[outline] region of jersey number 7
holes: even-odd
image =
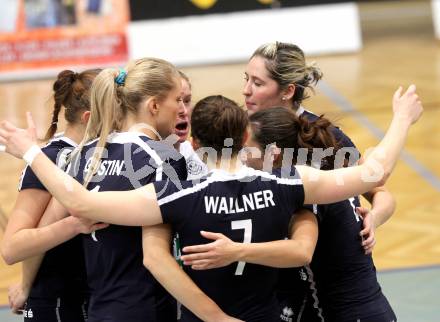
[[[249,243],[251,242],[252,232],[252,221],[251,219],[247,219],[245,220],[241,220],[233,221],[231,222],[231,226],[232,230],[240,229],[244,229],[244,238],[243,243]],[[236,268],[235,275],[242,275],[246,262],[242,261],[239,261]]]

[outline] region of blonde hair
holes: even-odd
[[[121,131],[123,123],[128,113],[137,113],[140,104],[150,97],[155,97],[159,100],[164,99],[171,90],[175,88],[179,75],[177,69],[170,63],[164,60],[155,58],[143,58],[129,62],[125,69],[126,76],[122,84],[116,84],[115,79],[122,71],[112,68],[104,69],[94,80],[91,91],[91,115],[87,126],[85,135],[76,152],[76,154],[80,152],[84,144],[99,137],[87,175],[84,180],[84,186],[87,186],[93,176],[96,172],[105,147],[108,136],[112,131]]]
[[[266,62],[265,66],[271,78],[277,82],[281,89],[285,89],[289,84],[293,84],[296,86],[295,93],[292,99],[293,103],[299,105],[305,99],[309,97],[305,92],[305,89],[310,89],[313,93],[313,86],[324,76],[315,63],[306,64],[304,52],[297,46],[293,44],[278,42],[273,43],[268,43],[261,46],[255,51],[251,57],[251,59],[256,56],[264,58]]]
[[[190,89],[192,88],[192,86],[188,76],[183,72],[179,70],[179,73],[180,77],[186,81]]]

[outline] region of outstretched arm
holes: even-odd
[[[210,298],[201,291],[179,266],[177,262],[170,253],[171,235],[171,228],[167,225],[156,225],[158,226],[146,227],[143,228],[143,241],[144,265],[163,286],[171,294],[183,305],[204,321],[229,321],[231,322],[240,320],[227,316]]]
[[[385,136],[376,148],[371,151],[366,158],[363,164],[356,166],[328,171],[323,171],[303,166],[297,166],[297,169],[302,179],[305,192],[305,199],[304,203],[309,204],[317,203],[322,204],[340,201],[348,198],[371,190],[376,187],[383,185],[391,173],[398,159],[400,153],[403,148],[410,126],[416,122],[421,115],[423,110],[422,105],[415,91],[415,86],[411,85],[405,93],[401,95],[402,89],[397,90],[393,98],[393,105],[394,115],[391,123]]]
[[[298,267],[310,264],[318,237],[318,229],[316,217],[313,213],[305,209],[296,212],[292,218],[292,222],[290,239],[259,243],[244,243],[234,242],[222,234],[210,232],[201,232],[202,236],[215,241],[207,244],[183,247],[183,252],[187,254],[180,257],[186,265],[191,265],[192,269],[199,270],[209,269],[223,267],[235,262],[240,261],[274,267],[284,268],[289,267]]]
[[[0,144],[6,144],[6,152],[19,158],[24,158],[37,176],[50,193],[54,197],[63,205],[70,214],[98,221],[121,225],[138,226],[153,225],[163,223],[153,185],[130,191],[118,192],[105,192],[95,193],[89,191],[73,178],[56,167],[41,151],[36,144],[36,131],[31,115],[27,112],[28,129],[24,130],[18,128],[6,121],[2,122],[0,128]]]

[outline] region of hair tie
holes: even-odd
[[[118,75],[114,80],[117,85],[123,85],[125,84],[125,80],[127,75],[127,73],[124,69],[120,68],[119,70],[119,74]]]

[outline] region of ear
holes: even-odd
[[[86,124],[88,123],[91,113],[90,111],[86,111],[81,115],[80,119],[81,123]]]
[[[155,115],[157,115],[159,111],[159,105],[157,100],[156,97],[150,97],[144,102],[145,106],[150,113],[150,114]]]
[[[292,83],[287,86],[287,87],[283,92],[283,98],[285,98],[285,100],[290,101],[293,97],[295,93],[296,87],[293,83]]]

